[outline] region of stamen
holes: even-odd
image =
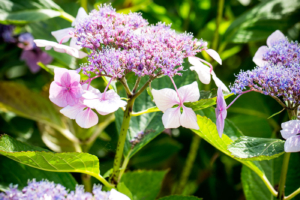
[[[210,73],[212,73],[213,69],[212,65],[206,61],[202,59],[198,58],[201,62],[203,62],[208,65],[210,66]]]
[[[102,100],[106,99],[105,98],[105,95],[108,88],[111,82],[114,78],[114,76],[113,76],[108,83],[104,91],[102,96]]]

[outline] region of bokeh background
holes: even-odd
[[[104,3],[109,3],[120,12],[127,13],[131,11],[138,12],[152,24],[162,21],[168,24],[172,24],[172,28],[179,32],[192,32],[196,38],[201,38],[208,42],[208,46],[219,53],[223,61],[223,65],[218,65],[206,54],[198,55],[213,63],[216,74],[227,86],[234,82],[236,74],[241,70],[247,70],[256,67],[252,60],[256,51],[261,45],[265,45],[267,37],[275,30],[280,30],[291,40],[300,40],[300,0],[219,0],[98,0],[84,0],[80,1],[64,0],[54,0],[64,11],[76,17],[78,9],[82,4],[89,11]],[[240,163],[230,158],[217,150],[204,140],[200,140],[195,160],[184,193],[208,199],[245,199],[241,179],[242,167]],[[131,159],[128,166],[130,170],[144,169],[153,170],[169,170],[165,178],[159,196],[165,196],[173,192],[178,181],[192,144],[195,139],[194,134],[189,130],[181,128],[172,130],[167,130],[154,139]],[[274,137],[280,137],[280,123],[289,119],[285,112],[268,119],[273,114],[281,110],[280,105],[270,97],[254,93],[247,93],[237,100],[235,104],[228,110],[228,119],[233,122],[244,135],[269,138]],[[46,98],[48,86],[54,77],[43,69],[35,73],[31,72],[24,60],[19,59],[23,50],[13,43],[6,42],[0,37],[0,81],[8,81],[20,84],[32,91],[43,94]],[[26,143],[45,148],[49,148],[41,136],[47,129],[40,126],[37,122],[20,116],[15,112],[7,112],[0,102],[0,134],[5,133]],[[100,158],[100,167],[102,172],[109,170],[112,166],[117,139],[117,135],[114,121],[112,121],[98,138],[89,151]],[[35,39],[44,39],[56,41],[49,32],[60,29],[70,27],[70,22],[57,17],[41,21],[22,24],[14,26],[13,35],[17,38],[19,34],[26,32],[31,33]],[[72,69],[78,68],[85,60],[78,61],[65,54],[60,54],[53,51],[46,51],[53,59],[50,65],[66,67]],[[6,158],[0,155],[0,168],[4,166]],[[103,81],[93,82],[96,87],[103,88]],[[201,85],[202,89],[208,89],[215,88],[215,85]],[[0,186],[5,186],[2,176],[0,174]],[[74,174],[77,181],[81,182],[80,175]],[[228,104],[235,97],[231,97],[226,100]],[[20,101],[26,101],[25,97]]]

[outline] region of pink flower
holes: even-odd
[[[211,70],[208,66],[203,64],[199,58],[195,57],[188,57],[189,62],[194,66],[190,67],[191,70],[196,72],[198,75],[200,81],[205,84],[209,84],[211,80],[211,75],[217,87],[221,87],[223,91],[229,92],[229,90],[223,82],[216,76],[215,72]]]
[[[215,110],[216,116],[216,124],[217,128],[220,138],[222,138],[222,136],[224,128],[225,121],[227,114],[227,106],[223,95],[222,88],[220,87],[218,88],[217,97],[217,106]]]
[[[300,120],[291,120],[287,122],[281,124],[281,126],[283,130],[281,130],[281,134],[284,139],[286,139],[286,141],[284,147],[285,151],[288,152],[299,152],[300,150],[300,134],[299,136],[300,130]]]
[[[77,38],[76,37],[72,37],[73,31],[74,33],[75,28],[71,27],[67,28],[51,32],[51,33],[56,39],[59,44],[68,42],[70,38],[72,38],[70,43],[70,47],[77,48],[75,49],[79,49],[83,48],[81,46],[76,44],[77,40]],[[79,22],[88,16],[88,15],[85,10],[81,7],[80,7],[77,14],[76,19],[72,22],[72,26],[74,26]]]
[[[115,91],[111,90],[108,91],[103,93],[97,93],[89,91],[84,94],[83,95],[84,101],[83,99],[83,104],[87,106],[96,110],[99,114],[104,115],[115,112],[117,110],[121,107],[122,107],[126,106],[127,102],[123,101],[120,97]]]
[[[64,107],[68,105],[72,106],[77,104],[79,101],[79,99],[82,95],[82,91],[83,93],[82,87],[80,83],[80,75],[74,70],[69,70],[62,68],[55,68],[54,71],[55,74],[54,79],[50,86],[49,97],[52,102],[61,107]]]
[[[282,39],[285,39],[285,37],[281,31],[277,30],[271,34],[267,39],[267,46],[262,46],[258,49],[253,58],[253,62],[258,66],[261,67],[267,63],[269,62],[263,59],[264,54],[268,51],[269,48],[267,47],[272,47],[274,43]]]
[[[195,112],[190,108],[184,106],[183,103],[186,102],[194,102],[199,100],[200,95],[197,82],[193,82],[193,83],[182,87],[178,89],[178,95],[175,90],[167,88],[159,90],[152,89],[152,93],[154,101],[159,109],[164,113],[162,119],[165,128],[177,128],[180,126],[187,128],[195,129],[199,129]],[[173,108],[174,105],[178,105],[178,107]],[[181,114],[181,107],[184,110]]]

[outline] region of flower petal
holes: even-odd
[[[130,200],[130,198],[114,189],[113,189],[110,191],[109,200]]]
[[[202,62],[195,57],[190,57],[188,58],[189,62],[194,66],[190,67],[190,70],[195,71],[198,75],[200,81],[205,84],[209,84],[211,80],[211,77],[210,68],[202,63]]]
[[[219,55],[215,50],[211,49],[206,49],[208,50],[205,50],[211,57],[221,65],[222,65],[222,61]]]
[[[85,107],[86,109],[86,106],[82,105],[84,104],[79,103],[73,106],[69,106],[69,105],[60,110],[61,113],[67,117],[71,119],[75,119],[78,113],[79,113],[84,110]]]
[[[166,89],[157,90],[153,89],[151,90],[153,97],[153,99],[156,105],[160,110],[164,112],[165,111],[168,109],[173,107],[174,105],[179,104],[179,100],[177,95],[175,91],[175,90],[170,89],[168,88],[164,88]]]
[[[51,33],[56,39],[59,44],[63,38],[62,44],[63,43],[68,42],[71,37],[69,33],[71,32],[69,31],[74,31],[75,29],[71,27],[70,28],[60,29],[62,30],[52,31]],[[68,37],[65,36],[70,36]]]
[[[82,48],[81,45],[77,45],[77,38],[73,37],[71,40],[70,45],[70,47],[78,49],[78,50]]]
[[[285,37],[283,33],[281,31],[277,30],[271,34],[267,39],[267,43],[268,47],[271,47],[274,43],[275,42],[282,39],[285,39]]]
[[[88,16],[88,15],[85,10],[84,8],[80,7],[78,11],[77,15],[75,19],[72,23],[72,26],[75,26],[77,22],[78,23],[81,19],[83,19]]]
[[[229,93],[230,91],[229,90],[223,82],[218,78],[214,72],[212,72],[212,77],[215,83],[218,88],[221,87],[222,90]]]
[[[199,100],[200,96],[200,94],[197,82],[196,81],[191,84],[183,86],[178,89],[178,92],[180,96],[181,97],[183,102],[194,102]]]
[[[180,115],[181,115],[180,111],[180,107],[179,106],[175,108],[170,108],[165,111],[162,117],[162,121],[164,125],[165,128],[178,128],[180,125]]]
[[[76,122],[80,127],[85,128],[89,128],[97,124],[98,122],[98,117],[96,113],[89,108],[86,109],[81,111],[77,114],[76,118]]]
[[[283,130],[280,131],[282,136],[284,139],[288,139],[288,138],[293,136],[299,133],[300,133],[300,120],[290,120],[290,121],[282,123],[281,126]]]
[[[299,152],[300,150],[300,135],[295,135],[293,136],[288,138],[286,141],[284,146],[285,152]]]
[[[222,88],[220,87],[218,88],[217,97],[217,106],[215,110],[216,116],[216,124],[217,128],[220,138],[222,137],[223,132],[224,128],[225,120],[227,116],[227,106],[223,95]]]
[[[70,78],[70,83],[77,82],[79,83],[80,81],[80,75],[75,71],[77,70],[68,70],[64,68],[61,68],[58,67],[54,68],[54,81],[59,82],[59,83],[65,80],[62,78],[65,77],[64,74],[68,74]]]
[[[263,60],[263,55],[267,52],[269,48],[266,46],[261,46],[257,51],[254,56],[253,58],[253,62],[258,66],[261,67],[265,65],[267,63],[269,63],[267,61]]]
[[[190,108],[183,106],[183,112],[180,117],[180,122],[181,126],[185,127],[186,128],[199,130],[199,127],[197,123],[197,118],[195,112]]]
[[[50,86],[49,93],[49,99],[55,104],[61,107],[64,107],[68,105],[66,101],[66,100],[63,95],[64,91],[63,90],[65,89],[58,85],[57,84],[55,81],[53,81]]]

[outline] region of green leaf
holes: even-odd
[[[261,168],[257,162],[256,163],[249,161],[245,161],[242,159],[237,158],[232,155],[231,154],[231,153],[227,148],[228,145],[232,143],[232,140],[225,134],[222,135],[222,138],[219,137],[218,132],[216,128],[216,126],[211,120],[204,116],[197,115],[197,121],[200,128],[199,130],[191,130],[194,132],[209,143],[222,152],[228,156],[235,159],[251,169],[261,177],[265,174],[264,173],[261,169]]]
[[[228,146],[228,150],[236,157],[245,160],[269,160],[277,157],[281,155],[285,152],[284,149],[284,145],[285,141],[280,139],[263,138],[259,138],[243,136],[236,140]]]
[[[158,199],[161,200],[200,200],[203,198],[200,198],[192,196],[185,196],[175,195],[171,195],[173,196],[169,196]]]
[[[26,186],[27,186],[28,180],[32,180],[34,179],[37,181],[46,180],[55,182],[56,184],[60,184],[66,187],[67,189],[74,190],[77,183],[71,174],[67,173],[61,173],[49,172],[40,170],[30,167],[27,166],[14,161],[3,156],[0,156],[0,164],[1,168],[0,173],[0,187],[8,187],[10,183],[14,184],[18,184],[19,189],[21,189]]]
[[[130,191],[123,182],[119,182],[121,183],[118,183],[117,187],[118,191],[124,194],[130,198],[130,199],[134,199],[132,197],[132,193]]]
[[[6,135],[2,135],[0,138],[0,154],[5,156],[20,163],[39,169],[47,171],[56,172],[75,172],[88,174],[95,177],[98,177],[100,173],[99,166],[99,161],[97,157],[93,155],[86,153],[69,152],[63,153],[55,153],[45,150],[41,148],[28,145],[18,141]]]
[[[25,24],[30,22],[43,20],[59,16],[61,15],[61,8],[52,1],[50,0],[28,0],[24,1],[16,0],[2,0],[0,3],[0,23],[7,24]]]
[[[256,41],[265,40],[270,34],[276,30],[286,30],[291,27],[299,21],[300,13],[300,2],[297,0],[288,0],[290,1],[282,0],[274,0],[270,1],[264,1],[257,5],[247,12],[243,14],[234,21],[227,30],[224,36],[224,40],[227,42],[242,43],[246,43],[252,41]]]
[[[156,199],[162,185],[162,182],[167,171],[137,171],[133,172],[129,172],[125,173],[122,177],[121,182],[123,182],[131,192],[133,196],[132,200],[152,200]]]
[[[0,84],[0,89],[1,93],[0,98],[0,110],[5,112],[10,111],[16,113],[17,115],[50,125],[59,129],[63,129],[64,125],[59,114],[54,107],[52,102],[48,99],[37,93],[33,92],[28,89],[23,85],[13,82],[5,82],[1,81]]]
[[[247,167],[243,166],[242,171],[241,177],[245,196],[247,200],[272,200],[276,199],[269,191],[260,178]],[[287,196],[300,187],[299,179],[300,177],[299,165],[300,161],[300,154],[296,153],[292,153],[290,158],[286,181],[285,192],[285,196]],[[270,160],[263,161],[259,162],[264,171],[266,176],[272,185],[276,188],[279,182],[282,164],[283,160],[283,156]],[[300,200],[300,195],[298,195],[292,200]]]

